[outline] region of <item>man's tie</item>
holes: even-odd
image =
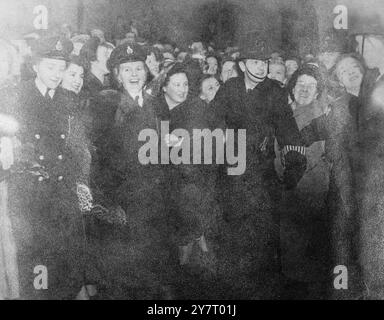
[[[49,89],[46,91],[45,98],[50,101],[51,100],[52,100],[54,94],[54,90],[53,89]]]
[[[136,96],[135,99],[136,104],[140,106],[141,108],[143,105],[143,98],[140,96]]]

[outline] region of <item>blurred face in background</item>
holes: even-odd
[[[80,53],[81,48],[83,47],[84,43],[80,42],[74,42],[73,45],[73,50],[71,54],[76,55],[78,56]]]
[[[347,92],[354,93],[358,93],[359,92],[363,77],[363,70],[361,64],[355,59],[351,57],[347,57],[338,62],[336,69],[336,74],[339,81],[342,85],[346,88]]]
[[[152,52],[147,56],[146,60],[146,64],[151,74],[156,77],[159,74],[160,70],[160,61],[157,60],[156,55]]]
[[[227,61],[223,64],[221,72],[221,79],[223,82],[224,84],[228,79],[239,76],[238,75],[238,73],[236,69],[236,63],[233,61]]]
[[[103,31],[99,29],[95,29],[91,31],[91,36],[97,37],[99,38],[101,42],[105,42],[105,36]]]
[[[66,62],[63,60],[53,59],[47,58],[43,58],[36,63],[33,68],[37,75],[37,78],[49,89],[56,89],[59,85],[62,80],[64,73],[66,69]]]
[[[185,59],[187,55],[187,52],[181,51],[183,52],[180,52],[177,56],[177,61],[179,62],[183,62]]]
[[[84,81],[84,71],[83,67],[73,63],[71,63],[68,67],[64,73],[63,79],[62,82],[62,86],[63,88],[76,93],[77,95],[81,91]]]
[[[164,95],[169,107],[172,108],[184,102],[187,98],[189,87],[188,79],[185,73],[177,73],[172,75],[169,79],[169,81],[165,87],[163,87]]]
[[[214,57],[208,57],[206,61],[208,69],[207,68],[206,74],[215,75],[217,74],[218,68],[218,62],[216,58]]]
[[[134,34],[136,33],[131,32],[127,32],[125,38],[126,42],[131,43],[135,42],[136,35]]]
[[[215,77],[211,77],[204,80],[203,81],[201,85],[201,91],[200,98],[208,103],[212,101],[214,98],[220,86],[220,85],[216,78]]]
[[[170,52],[174,52],[174,47],[170,44],[164,44],[163,47],[164,45],[164,50]]]
[[[231,58],[235,60],[239,58],[240,56],[240,51],[236,51],[235,53],[234,51],[231,55]]]
[[[306,106],[310,104],[316,99],[318,95],[317,86],[317,80],[313,77],[305,74],[300,76],[299,76],[296,82],[296,84],[293,90],[293,94],[295,99],[295,102],[300,106]]]
[[[319,54],[318,58],[320,62],[322,62],[325,66],[328,71],[335,65],[336,61],[340,55],[340,53],[338,52],[324,52],[320,54]]]
[[[271,54],[271,61],[278,63],[284,63],[283,59],[278,52],[275,52]]]
[[[292,75],[298,68],[299,67],[297,62],[294,60],[286,60],[285,64],[286,68],[286,77],[289,79]]]
[[[283,84],[285,83],[286,79],[286,69],[284,64],[278,63],[273,63],[275,64],[270,64],[269,69],[270,72],[268,76],[271,80],[272,79],[276,80]]]
[[[97,63],[96,63],[98,67],[104,74],[108,74],[109,72],[108,68],[107,67],[107,62],[113,50],[112,48],[108,48],[104,46],[99,46],[97,49],[96,56],[97,54]]]
[[[191,47],[193,51],[193,53],[199,54],[203,56],[205,55],[206,51],[202,42],[196,42],[192,43]]]
[[[138,92],[140,92],[144,86],[146,82],[147,78],[147,72],[145,67],[145,63],[142,61],[136,61],[132,62],[128,62],[121,64],[118,69],[117,79],[131,96],[136,96]]]

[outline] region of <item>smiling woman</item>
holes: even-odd
[[[166,78],[166,82],[163,88],[165,98],[167,102],[169,109],[171,110],[180,104],[184,102],[187,98],[189,88],[188,79],[184,71],[179,73],[175,73],[170,76]]]
[[[139,95],[145,84],[147,79],[147,72],[143,61],[134,61],[130,62],[122,63],[119,67],[116,77],[118,81],[131,96],[133,98]]]
[[[213,100],[216,94],[220,87],[220,84],[218,80],[217,80],[215,76],[207,75],[206,75],[201,79],[200,86],[200,98],[208,104]]]
[[[361,85],[363,78],[364,73],[364,69],[363,65],[358,56],[351,54],[344,54],[336,61],[335,72],[336,76],[340,83],[345,89],[349,93],[355,96],[359,95]]]
[[[102,281],[107,283],[103,294],[114,299],[152,299],[164,295],[167,290],[168,281],[173,278],[173,270],[170,261],[168,216],[164,207],[166,203],[163,198],[165,187],[162,168],[158,165],[143,165],[139,162],[138,155],[141,144],[138,139],[140,132],[145,129],[157,130],[157,121],[153,104],[153,98],[143,89],[147,79],[147,70],[145,63],[147,56],[143,48],[136,44],[127,43],[117,46],[112,53],[108,63],[109,68],[120,85],[119,91],[110,90],[102,91],[99,98],[104,110],[116,110],[115,119],[104,133],[98,151],[95,167],[95,183],[102,192],[102,205],[120,207],[126,212],[127,222],[125,226],[102,226],[101,232],[95,232],[99,246],[96,253],[96,263],[101,273]],[[112,99],[105,98],[112,95]]]
[[[296,84],[293,90],[293,93],[297,106],[306,106],[310,104],[316,99],[318,95],[317,86],[317,81],[314,77],[304,74],[298,77]]]
[[[73,92],[77,94],[79,94],[83,86],[84,80],[84,63],[81,58],[80,58],[76,56],[72,56],[68,66],[65,72],[64,71],[63,79],[61,84],[63,88]]]

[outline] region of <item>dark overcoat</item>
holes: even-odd
[[[40,165],[44,168],[45,175],[22,174],[16,175],[12,178],[11,207],[18,253],[21,288],[21,298],[38,299],[73,299],[79,291],[83,283],[84,267],[84,227],[77,194],[77,183],[85,183],[86,162],[85,155],[81,150],[80,144],[74,141],[81,139],[76,113],[61,88],[57,88],[53,98],[42,96],[33,80],[21,83],[19,88],[14,93],[17,97],[17,102],[12,111],[21,125],[17,136],[21,142],[20,156],[23,161]],[[48,273],[48,287],[39,291],[34,285],[35,274],[34,269],[37,265],[46,266]]]
[[[305,157],[297,151],[303,152],[302,143],[299,131],[291,110],[288,105],[286,92],[273,80],[267,79],[257,85],[254,89],[247,92],[244,79],[239,77],[228,80],[218,91],[212,106],[216,109],[216,116],[224,120],[227,129],[246,129],[246,171],[241,175],[224,177],[223,187],[224,213],[228,222],[223,229],[224,244],[223,269],[228,269],[223,272],[239,291],[233,293],[235,297],[253,298],[272,297],[278,294],[279,274],[278,250],[279,244],[279,225],[278,208],[281,190],[274,168],[274,139],[276,138],[281,149],[291,150],[286,154],[295,157],[295,161],[286,161],[285,181],[296,183],[305,168]]]
[[[109,91],[109,98],[103,101],[115,102],[118,104],[106,106],[116,110],[114,123],[108,132],[99,148],[98,160],[103,163],[96,166],[103,169],[95,174],[96,184],[102,195],[105,206],[119,206],[126,212],[126,224],[107,227],[100,235],[100,247],[99,264],[107,294],[110,298],[134,298],[138,299],[157,298],[162,298],[163,289],[172,277],[172,271],[171,254],[169,240],[169,223],[164,198],[165,183],[164,176],[161,166],[156,164],[141,164],[138,155],[140,149],[145,143],[138,140],[140,132],[145,129],[152,129],[154,133],[158,133],[158,125],[151,96],[144,94],[142,108],[127,92]]]
[[[302,129],[302,136],[308,146],[316,141],[325,141],[325,159],[329,164],[329,187],[327,199],[328,219],[330,230],[329,235],[331,246],[331,258],[329,266],[331,272],[336,265],[346,265],[349,271],[350,283],[348,294],[357,295],[361,284],[359,263],[358,262],[359,228],[358,194],[356,190],[356,174],[358,169],[358,137],[356,111],[358,107],[358,97],[345,93],[330,105],[331,110],[328,115],[325,114],[313,120],[310,125]]]

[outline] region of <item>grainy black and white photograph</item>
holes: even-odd
[[[236,316],[235,300],[383,300],[384,294],[384,1],[375,0],[0,0],[0,300],[139,300],[228,301],[208,312]],[[147,309],[147,315],[180,314],[181,309],[165,309],[155,304]],[[195,314],[206,314],[209,305],[195,305]]]

